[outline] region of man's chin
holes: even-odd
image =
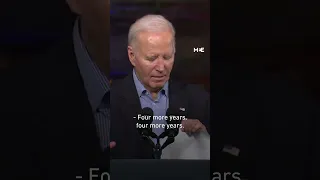
[[[163,88],[165,83],[161,82],[162,83],[152,83],[151,87],[152,89],[156,89],[161,90]]]

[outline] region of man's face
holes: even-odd
[[[137,38],[133,47],[129,46],[128,49],[128,53],[131,64],[133,65],[137,75],[144,85],[151,90],[160,90],[169,79],[170,74],[174,63],[174,56],[175,52],[174,45],[174,40],[171,31],[166,31],[162,32],[140,32],[137,36]]]

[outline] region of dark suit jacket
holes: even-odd
[[[111,139],[117,143],[116,147],[111,150],[112,158],[117,159],[122,159],[126,158],[131,159],[137,158],[138,159],[152,158],[152,150],[146,142],[141,139],[136,128],[136,120],[132,118],[136,116],[142,111],[141,106],[134,82],[132,73],[122,80],[116,81],[112,83],[111,100]],[[193,85],[182,84],[171,79],[169,82],[169,108],[178,110],[183,106],[186,110],[186,118],[198,119],[209,129],[210,110],[209,101],[209,94],[197,86]]]
[[[89,173],[89,168],[100,167],[100,172],[108,169],[108,152],[102,152],[97,135],[94,118],[77,64],[73,46],[72,35],[66,41],[59,43],[48,52],[42,52],[32,64],[20,68],[7,79],[6,89],[2,92],[2,100],[1,119],[4,123],[1,130],[3,141],[2,148],[6,152],[2,154],[1,162],[5,163],[8,169],[7,174],[12,179],[20,177],[29,177],[34,180],[39,179],[73,179],[77,176],[83,176],[83,180]]]

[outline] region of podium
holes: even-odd
[[[117,159],[115,160],[111,160],[110,165],[110,175],[111,179],[120,180],[130,180],[134,179],[145,180],[181,180],[210,180],[210,160],[179,160],[145,159]]]

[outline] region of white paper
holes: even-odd
[[[206,160],[210,160],[210,135],[205,131],[200,132],[189,136],[188,134],[179,130],[179,134],[175,137],[175,141],[164,149],[163,148],[161,159],[189,159]],[[161,144],[163,144],[166,140],[166,138],[162,139]]]

